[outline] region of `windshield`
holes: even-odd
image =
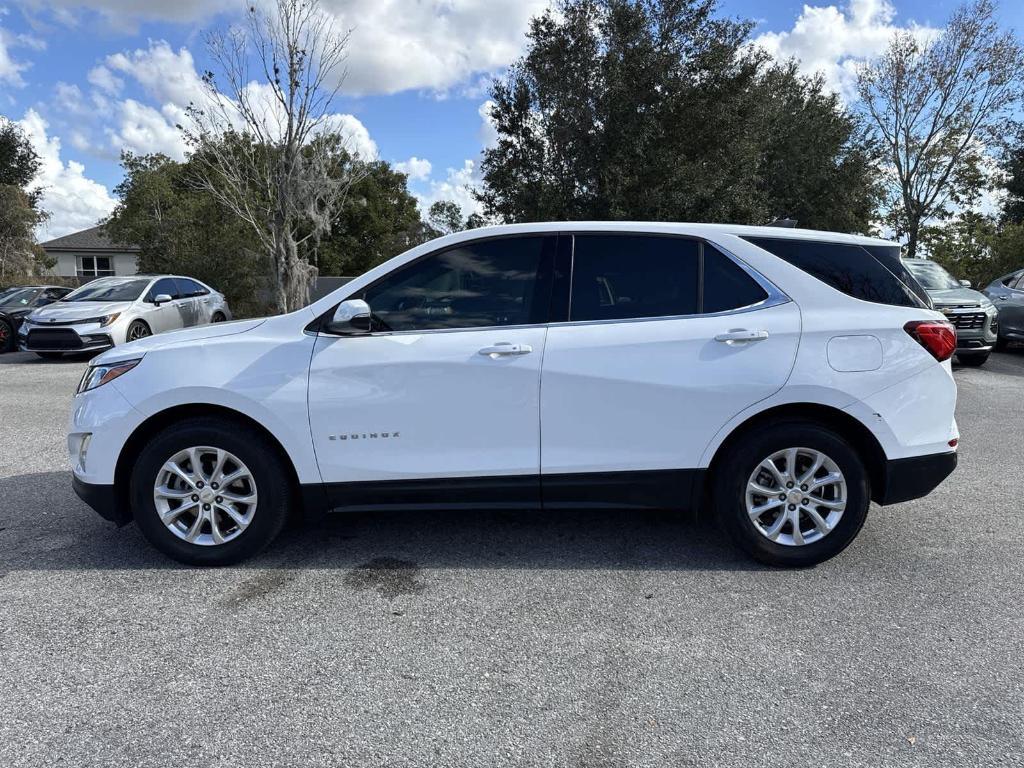
[[[956,279],[940,265],[934,262],[922,260],[917,261],[908,259],[904,262],[921,284],[928,290],[948,290],[962,287]]]
[[[137,279],[133,280],[95,280],[65,296],[61,301],[66,302],[86,301],[93,302],[106,302],[133,301],[139,298],[150,283],[150,279]]]
[[[29,288],[27,289],[13,289],[0,294],[0,305],[5,306],[27,306],[33,301],[39,289],[34,288]]]

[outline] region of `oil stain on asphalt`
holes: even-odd
[[[281,570],[262,573],[241,583],[222,600],[225,606],[239,606],[260,598],[282,587],[296,578],[295,571]]]
[[[360,565],[347,573],[344,579],[346,585],[357,590],[376,590],[383,596],[390,599],[403,595],[419,594],[427,587],[420,579],[421,569],[414,562],[388,557],[378,557]]]

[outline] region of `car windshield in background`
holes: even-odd
[[[139,298],[150,282],[149,278],[123,281],[94,281],[76,290],[64,297],[61,301],[66,302],[75,302],[79,301],[100,302],[134,301]]]
[[[904,262],[921,284],[928,290],[947,290],[961,288],[960,283],[942,267],[934,262],[908,260]]]
[[[26,306],[33,301],[39,289],[31,289],[23,289],[6,292],[0,295],[0,306]]]

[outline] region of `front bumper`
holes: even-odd
[[[884,488],[878,489],[874,495],[874,500],[881,505],[895,504],[920,498],[927,495],[952,473],[956,467],[958,459],[955,451],[886,461],[884,481]]]
[[[75,325],[60,325],[38,324],[25,321],[18,330],[19,348],[24,351],[37,352],[91,352],[104,350],[113,347],[114,343],[110,328],[101,326],[97,323],[91,323]]]
[[[72,486],[75,493],[103,518],[122,526],[130,522],[131,517],[130,512],[125,504],[121,503],[113,485],[95,484],[86,483],[73,473],[72,478]]]

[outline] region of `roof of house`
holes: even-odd
[[[134,253],[139,251],[139,246],[115,244],[109,238],[102,224],[94,227],[62,236],[40,244],[45,251],[86,251],[119,252]]]

